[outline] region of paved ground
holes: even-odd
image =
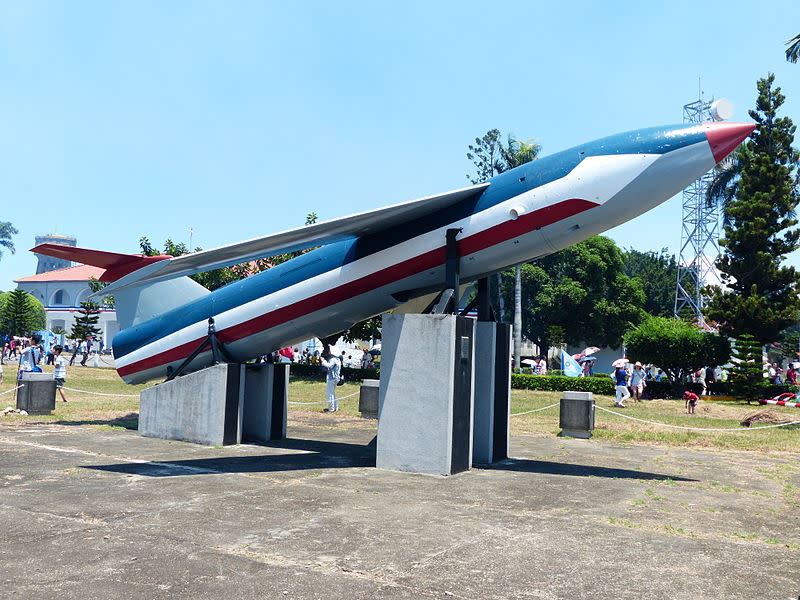
[[[271,447],[210,448],[138,437],[137,433],[89,427],[0,426],[0,598],[179,598],[354,598],[731,599],[794,599],[800,594],[798,567],[800,556],[800,466],[797,455],[686,451],[659,447],[602,445],[595,442],[529,437],[513,439],[514,461],[445,479],[374,470],[373,429],[363,425],[326,426],[317,416],[290,423],[291,441]]]

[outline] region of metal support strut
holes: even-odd
[[[234,362],[221,343],[218,339],[213,318],[208,318],[208,331],[207,335],[194,351],[175,369],[168,367],[168,375],[165,381],[170,381],[179,376],[194,359],[205,350],[208,345],[211,348],[213,363],[218,364],[224,362]]]

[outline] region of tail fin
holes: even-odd
[[[117,319],[121,330],[137,324],[210,293],[206,288],[187,277],[180,277],[167,281],[130,286],[113,293],[117,315]],[[55,244],[42,244],[32,249],[33,252],[104,268],[104,273],[99,277],[100,281],[109,283],[156,262],[173,258],[167,255],[147,256],[136,254],[123,254]]]

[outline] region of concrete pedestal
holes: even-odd
[[[264,442],[286,438],[286,432],[288,402],[289,364],[244,364],[245,375],[242,442]]]
[[[469,469],[472,461],[473,360],[474,320],[448,315],[393,314],[383,316],[381,371],[379,394],[379,420],[376,463],[378,468],[431,474],[448,475]]]
[[[55,408],[56,385],[52,373],[21,372],[18,384],[24,386],[17,390],[16,399],[16,408],[20,410],[24,410],[30,414],[44,414],[51,413]]]
[[[379,408],[379,380],[373,379],[366,379],[362,381],[359,393],[359,408],[362,418],[378,419],[379,415],[378,406]]]
[[[560,402],[560,412],[559,425],[562,430],[558,435],[586,439],[591,437],[595,421],[595,410],[592,392],[565,391]]]
[[[284,438],[286,434],[288,387],[288,365],[263,365],[217,364],[141,391],[140,397],[139,432],[143,436],[186,441],[209,445],[229,445],[249,441],[261,442]]]
[[[509,430],[511,375],[511,326],[492,322],[477,322],[475,326],[475,389],[472,461],[477,464],[487,464],[506,459],[509,451]]]

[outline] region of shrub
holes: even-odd
[[[611,378],[589,377],[588,378],[553,375],[538,376],[522,374],[512,374],[511,385],[513,389],[523,389],[541,391],[583,391],[606,395],[614,395],[614,385]]]
[[[292,377],[301,379],[324,380],[326,376],[326,371],[322,366],[306,364],[292,363],[290,366],[290,372]],[[359,368],[343,367],[342,374],[347,382],[361,381],[364,379],[379,379],[379,369],[363,369]]]
[[[705,332],[696,326],[675,318],[652,317],[625,335],[625,343],[628,354],[633,360],[656,365],[666,373],[678,393],[689,374],[703,367],[719,365],[727,363],[730,357],[730,344],[727,339],[715,334]]]

